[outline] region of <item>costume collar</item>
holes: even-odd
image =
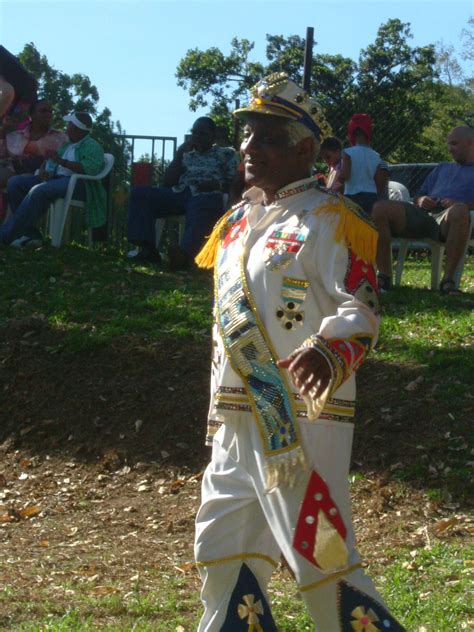
[[[301,193],[309,189],[318,188],[319,186],[317,179],[313,177],[309,177],[294,182],[287,185],[278,190],[275,196],[275,202],[288,197],[294,195]]]
[[[278,190],[275,196],[275,200],[270,205],[276,203],[280,200],[313,188],[318,188],[319,184],[315,178],[311,176],[288,184]],[[244,199],[253,204],[263,204],[263,198],[264,194],[263,190],[257,187],[252,187],[245,192]]]

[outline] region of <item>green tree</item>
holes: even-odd
[[[218,125],[226,127],[230,133],[233,128],[231,117],[231,112],[238,101],[246,97],[247,91],[263,74],[264,68],[261,64],[249,61],[249,56],[255,44],[246,39],[233,38],[231,42],[231,51],[226,57],[219,48],[213,47],[201,52],[198,48],[188,50],[184,58],[180,61],[176,71],[177,84],[187,90],[190,96],[189,107],[191,111],[195,111],[200,107],[210,106],[210,114]]]
[[[474,17],[471,17],[468,21],[468,27],[462,30],[461,35],[462,42],[463,46],[463,50],[462,55],[463,59],[470,61],[474,61]]]
[[[33,43],[27,43],[17,57],[23,65],[38,81],[38,96],[50,100],[53,106],[56,125],[61,123],[63,115],[75,109],[88,112],[92,115],[96,115],[99,98],[99,94],[97,89],[86,75],[80,74],[69,75],[58,70],[49,64],[47,57],[39,52]]]
[[[461,32],[461,39],[463,46],[459,56],[453,46],[439,42],[436,46],[436,66],[440,80],[434,83],[428,93],[427,98],[431,103],[432,118],[429,124],[424,128],[420,145],[434,161],[451,160],[446,143],[446,138],[450,130],[456,125],[463,124],[474,126],[474,82],[472,76],[468,75],[467,67],[463,67],[459,59],[466,61],[474,60],[473,37],[472,30],[474,26],[474,20],[470,19],[468,23],[471,29],[471,33],[465,29]]]
[[[97,87],[93,84],[88,76],[80,73],[69,75],[53,67],[49,62],[46,56],[41,54],[33,43],[27,43],[17,57],[25,68],[34,76],[38,83],[38,98],[47,98],[53,106],[53,123],[60,128],[64,127],[62,117],[73,110],[89,112],[94,120],[93,132],[94,136],[103,146],[106,151],[114,154],[116,161],[115,168],[119,169],[123,167],[123,163],[126,158],[122,144],[117,140],[116,135],[124,133],[119,122],[114,122],[111,117],[111,111],[107,107],[102,110],[98,110],[99,94]]]
[[[434,46],[413,47],[408,43],[411,36],[410,25],[393,18],[380,26],[375,41],[362,51],[358,62],[339,55],[313,54],[310,90],[321,102],[336,135],[345,140],[348,120],[355,111],[371,113],[375,121],[374,145],[386,158],[396,161],[418,159],[424,151],[420,144],[424,127],[429,123],[434,103],[424,97],[437,79]],[[303,75],[305,40],[298,36],[267,35],[266,63],[252,62],[249,57],[255,45],[247,40],[233,39],[229,56],[214,47],[203,51],[197,49],[189,50],[179,64],[176,73],[179,85],[188,90],[190,97],[190,108],[210,106],[210,114],[218,110],[221,119],[229,119],[236,98],[243,100],[249,87],[260,77],[273,71],[286,71],[295,80],[301,82]]]
[[[371,114],[375,121],[373,144],[387,160],[397,162],[425,160],[427,156],[419,156],[417,141],[420,137],[424,127],[430,122],[432,114],[431,103],[427,101],[425,94],[436,79],[434,46],[418,47],[411,47],[408,41],[412,36],[409,24],[395,18],[380,26],[374,43],[362,51],[359,59],[355,90],[354,108]]]
[[[438,75],[441,80],[449,86],[458,85],[466,80],[463,70],[458,60],[453,45],[445,45],[443,41],[436,44],[435,57],[435,62]]]

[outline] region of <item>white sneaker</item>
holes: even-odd
[[[10,246],[20,249],[27,247],[30,248],[37,248],[42,246],[43,244],[42,240],[24,235],[21,237],[11,242]]]

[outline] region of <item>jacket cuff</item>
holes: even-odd
[[[341,357],[332,347],[330,341],[325,339],[319,335],[313,335],[303,342],[302,347],[310,347],[314,349],[324,357],[328,364],[331,372],[331,376],[330,383],[327,390],[327,396],[331,396],[341,385],[347,378],[344,363]]]
[[[372,348],[374,344],[374,338],[372,334],[360,332],[352,335],[350,338],[335,338],[325,339],[320,334],[313,335],[304,342],[303,346],[308,347],[312,347],[324,356],[328,363],[331,369],[332,375],[330,394],[337,390],[360,366],[369,352]]]

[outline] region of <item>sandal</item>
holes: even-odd
[[[442,295],[451,296],[458,296],[464,293],[456,287],[454,280],[450,278],[445,278],[447,279],[442,280],[439,287],[439,290]]]
[[[377,281],[379,290],[382,294],[388,292],[391,288],[392,284],[390,276],[386,275],[382,273],[378,273],[377,276]]]

